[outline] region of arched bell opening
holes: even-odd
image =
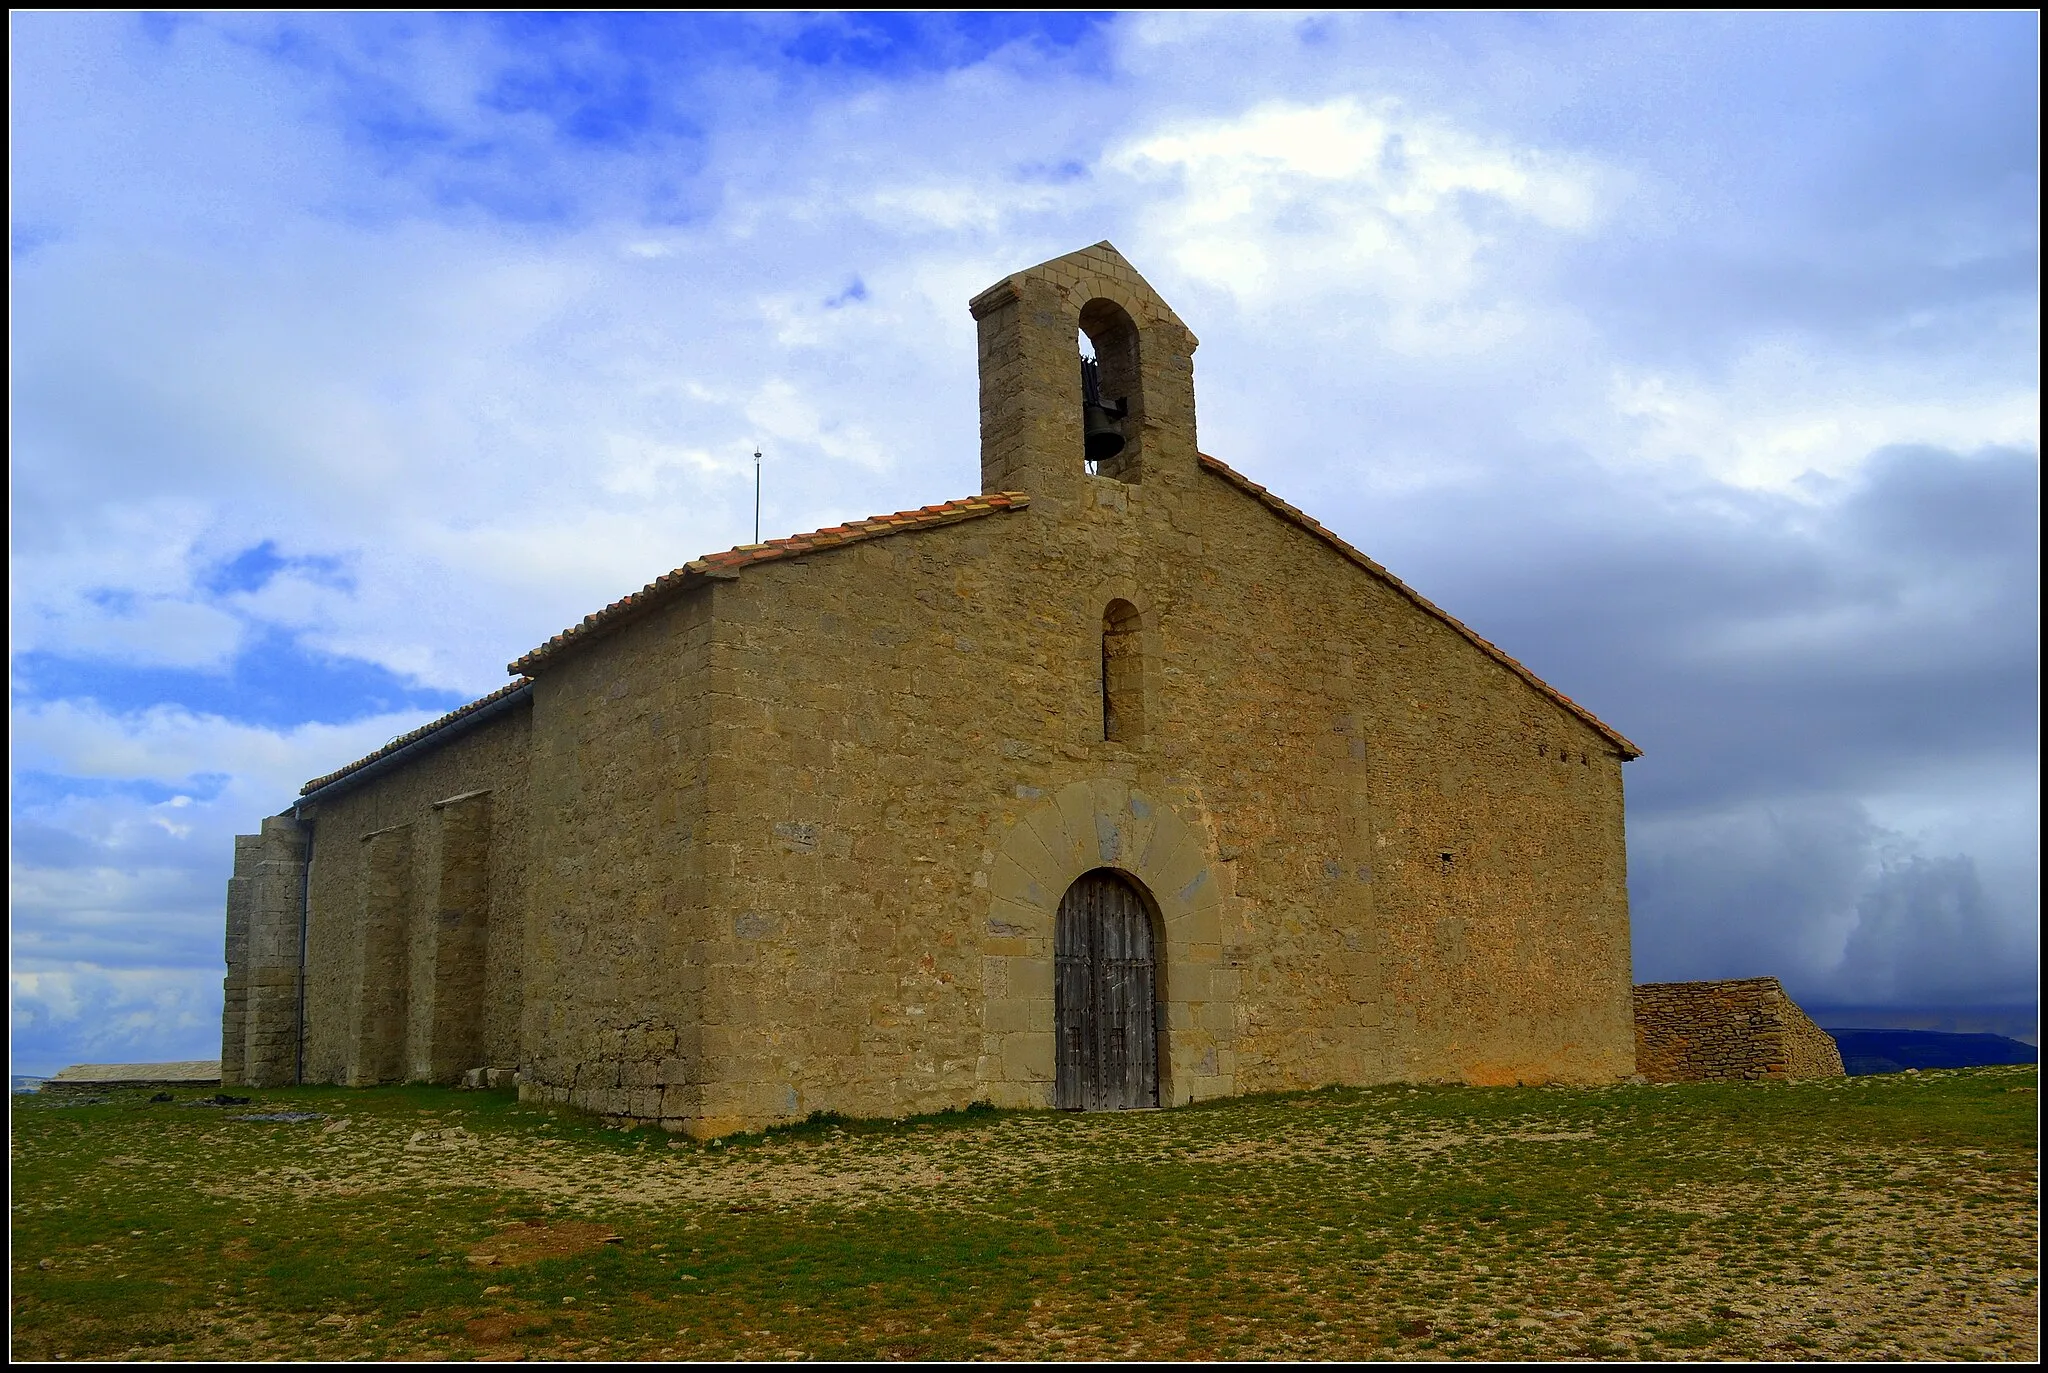
[[[1140,385],[1138,329],[1126,310],[1111,300],[1100,298],[1089,301],[1080,312],[1082,398],[1085,471],[1129,483],[1139,480],[1139,435],[1143,409]]]
[[[1116,1110],[1155,1107],[1160,1103],[1159,1046],[1163,981],[1159,952],[1165,945],[1152,904],[1140,887],[1124,873],[1100,867],[1077,878],[1062,898],[1055,926],[1056,1108],[1071,1110]]]

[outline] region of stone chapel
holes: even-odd
[[[238,840],[228,896],[224,1084],[452,1082],[479,1068],[527,1096],[707,1137],[828,1112],[887,1117],[968,1105],[1094,1109],[1170,1106],[1237,1093],[1391,1081],[1606,1082],[1635,1072],[1621,775],[1630,742],[1301,511],[1198,448],[1190,329],[1106,241],[1007,277],[973,299],[980,370],[981,494],[706,556],[659,577],[511,663],[509,685],[307,785],[291,809]]]

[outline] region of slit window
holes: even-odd
[[[1143,668],[1139,612],[1128,601],[1113,600],[1104,611],[1101,638],[1101,690],[1102,736],[1105,741],[1132,743],[1144,737]]]

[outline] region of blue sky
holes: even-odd
[[[1195,328],[1203,447],[1315,514],[1643,745],[1627,774],[1638,977],[1778,974],[1816,1006],[2035,1004],[2038,24],[2032,15],[114,16],[17,13],[11,21],[13,1063],[34,1072],[79,1059],[207,1057],[217,1045],[221,901],[232,841],[316,776],[504,680],[504,663],[654,574],[749,537],[752,447],[767,451],[766,533],[966,495],[978,486],[970,295],[1013,268],[1111,238]]]

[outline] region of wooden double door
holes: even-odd
[[[1065,894],[1058,911],[1055,935],[1056,1106],[1062,1109],[1113,1110],[1158,1105],[1157,963],[1151,918],[1140,894],[1130,882],[1113,871],[1101,869],[1082,875]]]

